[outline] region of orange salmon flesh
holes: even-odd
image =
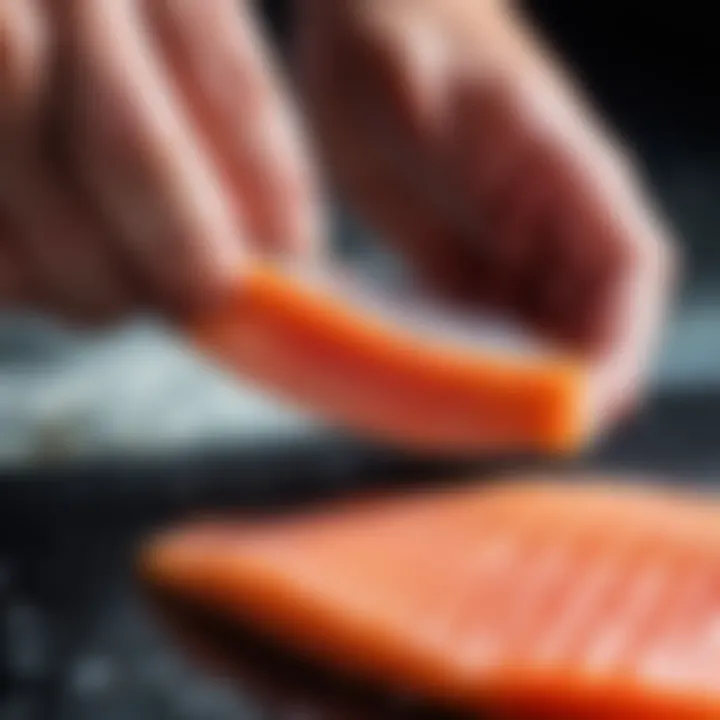
[[[193,323],[191,335],[220,365],[327,419],[370,436],[416,449],[445,452],[508,451],[574,452],[586,440],[586,377],[580,364],[560,355],[515,352],[482,344],[457,343],[413,333],[401,322],[390,323],[381,311],[357,306],[342,296],[270,267],[255,267],[239,277],[236,290],[221,308]]]
[[[153,585],[190,600],[231,621],[248,624],[303,655],[390,689],[408,691],[461,710],[493,713],[493,717],[566,719],[717,720],[720,716],[720,507],[717,500],[601,481],[551,482],[533,479],[353,502],[289,516],[229,522],[209,521],[164,532],[150,542],[142,557],[143,574]]]

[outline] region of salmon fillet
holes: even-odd
[[[692,720],[720,718],[720,509],[716,500],[590,480],[571,484],[533,479],[350,503],[292,516],[229,522],[206,522],[173,529],[153,539],[143,556],[144,573],[155,585],[197,603],[230,620],[247,623],[311,658],[375,683],[471,711],[492,711],[499,717],[534,718]]]
[[[410,322],[388,320],[379,308],[362,307],[339,294],[274,268],[257,266],[243,273],[231,298],[215,312],[192,324],[192,337],[221,365],[327,419],[384,440],[432,451],[470,452],[480,450],[565,452],[575,450],[587,435],[586,382],[580,364],[557,354],[525,352],[480,343],[458,342],[410,331]]]

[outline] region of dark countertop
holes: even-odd
[[[189,457],[150,464],[114,465],[111,470],[96,467],[68,470],[69,476],[28,471],[0,482],[0,522],[4,551],[0,556],[0,597],[4,606],[0,639],[0,719],[5,720],[115,720],[188,720],[321,717],[320,703],[336,696],[336,685],[307,683],[304,675],[251,654],[253,665],[263,669],[262,679],[275,684],[259,691],[256,678],[223,682],[179,651],[133,578],[133,555],[138,541],[155,527],[200,509],[264,507],[302,502],[374,486],[400,486],[413,478],[466,477],[472,470],[440,463],[435,467],[375,449],[350,444],[325,451],[303,447],[253,458],[216,455]],[[584,468],[631,470],[640,475],[660,476],[676,482],[713,488],[720,475],[720,444],[716,441],[720,420],[719,394],[660,398],[641,417],[582,464]],[[362,713],[354,691],[341,691],[338,701],[354,703],[358,718],[432,717],[425,709],[399,711],[398,705],[372,704]],[[492,477],[492,462],[473,471],[473,475]],[[253,647],[238,643],[238,658],[244,660]],[[334,717],[351,717],[344,711]]]

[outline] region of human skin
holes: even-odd
[[[253,250],[307,254],[320,239],[320,202],[313,196],[315,184],[296,115],[250,6],[230,0],[4,0],[0,5],[1,76],[0,147],[1,296],[6,303],[30,304],[73,319],[105,320],[147,308],[178,316],[211,303],[232,278],[243,256]]]
[[[677,263],[675,244],[666,223],[649,197],[630,152],[609,129],[536,30],[513,4],[498,1],[456,0],[299,0],[298,54],[312,115],[328,167],[364,216],[431,281],[431,285],[466,302],[512,316],[535,331],[587,356],[594,369],[593,400],[600,425],[611,421],[637,403],[673,290]]]
[[[520,320],[543,335],[587,355],[596,370],[598,416],[613,418],[639,394],[671,294],[675,253],[665,225],[646,196],[631,159],[520,13],[500,0],[296,0],[296,71],[318,156],[354,206],[439,291]],[[249,3],[223,0],[3,0],[0,13],[0,304],[36,307],[68,319],[106,322],[144,309],[176,318],[212,305],[250,254],[317,255],[323,248],[323,205],[307,133]]]

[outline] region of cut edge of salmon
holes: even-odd
[[[325,663],[372,680],[394,684],[399,688],[463,707],[515,709],[537,703],[560,710],[576,705],[584,710],[571,717],[716,718],[720,712],[720,693],[701,697],[690,689],[664,684],[640,683],[630,668],[610,676],[597,675],[571,663],[485,667],[457,660],[453,645],[408,625],[402,616],[372,604],[381,596],[363,591],[363,566],[341,572],[338,579],[322,575],[328,549],[313,547],[312,543],[347,542],[347,530],[364,533],[405,512],[415,524],[431,519],[434,513],[457,515],[458,523],[491,518],[493,526],[520,528],[529,532],[560,532],[568,541],[594,531],[601,546],[616,548],[621,557],[625,547],[672,556],[689,553],[720,560],[720,529],[718,504],[669,490],[655,494],[647,488],[629,489],[599,480],[574,489],[565,483],[543,485],[519,483],[504,487],[467,489],[412,498],[407,506],[400,498],[341,507],[336,517],[326,511],[291,520],[286,528],[282,520],[236,527],[188,526],[158,537],[146,550],[142,562],[143,572],[152,582],[207,606],[229,618],[257,624],[264,632]],[[345,546],[349,564],[360,535]],[[473,537],[482,537],[482,528],[468,535],[468,548],[471,552]],[[413,599],[408,597],[408,616],[418,612]],[[607,712],[630,712],[628,708],[645,714],[611,715]],[[433,542],[442,547],[446,539],[439,535]],[[376,561],[385,562],[381,548]],[[432,618],[414,617],[416,622]]]
[[[374,436],[418,448],[443,451],[512,450],[566,453],[580,449],[591,433],[587,375],[580,363],[565,356],[525,357],[480,346],[475,350],[417,337],[377,315],[362,310],[328,292],[273,266],[257,265],[239,275],[235,291],[220,310],[194,323],[190,332],[199,345],[225,367],[259,383],[262,387],[323,417]]]

